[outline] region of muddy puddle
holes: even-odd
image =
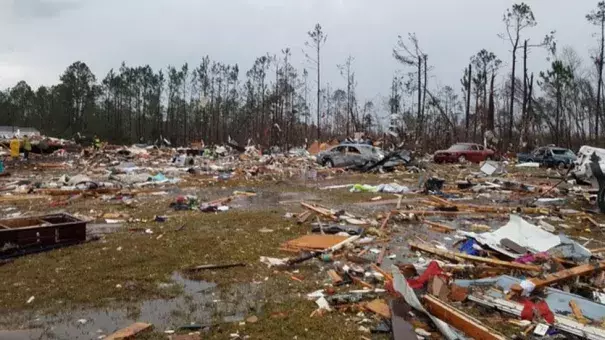
[[[190,280],[175,272],[171,278],[172,282],[159,284],[161,288],[170,289],[180,286],[183,293],[176,298],[149,300],[136,305],[120,308],[72,310],[53,315],[25,313],[18,315],[0,315],[0,328],[13,329],[9,331],[0,331],[0,339],[22,340],[37,339],[97,339],[136,322],[152,323],[157,331],[177,330],[182,327],[204,331],[219,323],[239,322],[250,314],[261,313],[264,293],[260,284],[243,284],[233,285],[223,290],[218,289],[214,283]]]

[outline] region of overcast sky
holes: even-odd
[[[471,56],[483,48],[493,51],[510,67],[510,43],[501,40],[497,35],[504,31],[503,14],[514,2],[509,0],[0,0],[0,88],[10,87],[20,80],[25,80],[34,87],[57,83],[59,76],[69,64],[78,60],[85,61],[100,80],[112,68],[118,68],[123,60],[129,65],[150,65],[155,69],[187,62],[193,66],[205,55],[220,61],[239,64],[242,76],[251,66],[255,58],[266,53],[279,53],[282,48],[292,48],[294,66],[300,69],[306,66],[302,53],[308,32],[319,21],[329,37],[322,56],[324,79],[335,87],[344,85],[336,67],[350,54],[355,58],[354,66],[358,82],[358,95],[365,99],[375,99],[379,95],[387,95],[393,71],[404,68],[391,57],[398,35],[416,32],[423,49],[429,56],[429,64],[434,67],[430,86],[449,85],[460,88],[459,80]],[[555,30],[559,46],[570,45],[587,61],[589,50],[596,46],[595,28],[585,21],[585,15],[596,6],[597,0],[528,0],[539,24],[524,34],[537,42],[550,30]],[[545,53],[534,51],[530,61],[531,71],[537,72],[546,68]]]

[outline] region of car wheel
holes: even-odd
[[[557,168],[560,170],[562,170],[566,168],[566,164],[564,162],[560,162],[557,164]]]
[[[487,156],[486,159],[486,161],[492,161],[493,160],[492,156]]]
[[[334,164],[332,160],[330,159],[328,159],[324,161],[324,166],[328,167],[329,168],[333,168],[334,166]]]
[[[458,157],[458,163],[462,163],[466,162],[466,157],[463,155],[462,155]]]

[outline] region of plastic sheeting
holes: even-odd
[[[356,184],[349,190],[352,192],[377,192],[394,193],[398,193],[400,194],[405,193],[409,193],[411,190],[406,186],[400,185],[396,183],[392,183],[388,184],[380,184],[375,186],[371,185],[366,185]]]
[[[488,246],[493,249],[512,258],[517,258],[526,254],[518,254],[507,249],[500,244],[503,239],[508,239],[534,253],[543,252],[548,252],[564,258],[573,258],[577,260],[583,260],[590,257],[590,251],[579,244],[563,235],[555,235],[544,230],[537,226],[526,221],[518,215],[511,215],[508,223],[502,227],[492,232],[478,234],[471,232],[463,232],[464,235],[474,238],[479,244]]]

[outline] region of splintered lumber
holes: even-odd
[[[593,225],[593,226],[598,227],[600,226],[598,222],[591,217],[589,216],[585,216],[585,219]]]
[[[543,279],[535,278],[528,279],[535,285],[535,289],[542,288],[561,281],[577,276],[589,274],[597,270],[604,269],[605,267],[605,261],[601,261],[596,263],[591,263],[578,266],[551,274],[545,275]],[[520,294],[524,289],[518,284],[513,284],[511,287],[511,291],[515,293]]]
[[[378,266],[374,264],[371,265],[373,269],[382,274],[385,278],[385,280],[392,281],[393,279],[392,275],[388,273]]]
[[[495,215],[504,216],[504,213],[494,212],[486,212],[464,211],[451,211],[429,210],[400,210],[396,213],[405,214],[412,214],[420,216],[431,216],[435,215],[444,216],[472,216],[483,217],[487,215]]]
[[[599,248],[589,249],[591,253],[595,254],[598,253],[605,252],[605,247],[603,247]]]
[[[542,267],[538,266],[530,265],[500,260],[470,255],[467,254],[439,249],[428,244],[422,244],[414,242],[409,242],[410,248],[419,250],[446,258],[456,262],[463,260],[467,260],[473,262],[483,263],[495,266],[531,271],[541,271]]]
[[[312,215],[312,212],[310,211],[305,211],[299,215],[297,219],[297,224],[301,224],[305,223],[308,218]]]
[[[382,246],[380,253],[376,261],[376,265],[380,266],[382,263],[386,254],[387,249],[387,245],[386,244]]]
[[[335,270],[332,269],[327,272],[330,277],[332,281],[332,284],[337,285],[342,283],[343,281],[342,277],[339,275],[338,274]]]
[[[426,294],[423,298],[426,304],[428,311],[434,316],[468,335],[468,336],[478,340],[506,340],[504,336],[499,334],[494,330],[487,327],[477,320],[457,309],[443,302],[435,297]]]
[[[433,195],[432,195],[428,197],[430,200],[440,205],[447,206],[453,206],[457,205],[449,201]]]
[[[392,214],[392,212],[389,212],[382,223],[380,227],[380,230],[384,230],[389,221],[390,218]]]
[[[304,202],[301,202],[301,206],[302,206],[307,209],[329,218],[335,221],[338,221],[338,217],[333,214],[329,209],[326,209],[318,207],[308,204]]]
[[[432,229],[439,232],[446,233],[454,232],[456,229],[453,228],[446,225],[435,222],[434,222],[427,220],[423,220],[422,222],[431,226],[431,230]]]
[[[389,306],[385,301],[381,299],[377,299],[367,303],[364,307],[374,313],[379,315],[384,318],[389,319],[391,318],[391,314]]]
[[[583,315],[581,308],[577,305],[576,301],[572,299],[571,301],[570,299],[569,305],[571,309],[573,314],[577,321],[583,324],[588,324],[589,320]]]
[[[129,339],[133,339],[140,333],[151,329],[154,326],[151,324],[137,322],[125,328],[121,329],[103,339],[108,340],[116,340]]]
[[[358,284],[362,286],[363,287],[370,289],[374,289],[375,287],[359,278],[356,277],[351,275],[352,276],[350,276],[353,282]]]

